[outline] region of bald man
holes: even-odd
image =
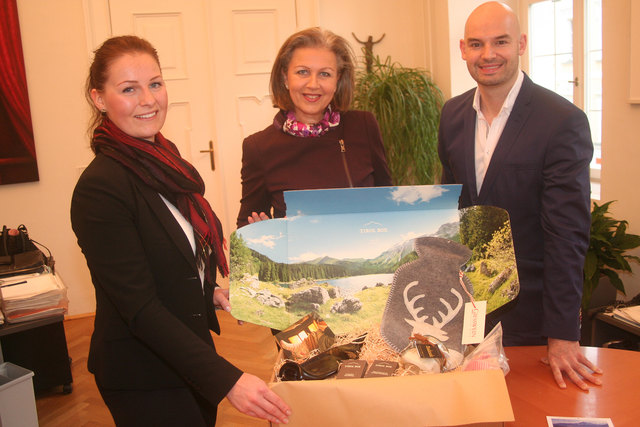
[[[601,384],[596,375],[602,372],[581,354],[579,346],[580,314],[584,259],[589,240],[590,220],[590,194],[589,169],[593,148],[586,115],[566,99],[533,83],[520,69],[519,59],[527,47],[527,36],[521,33],[517,17],[509,7],[499,2],[487,2],[476,8],[468,18],[460,48],[470,74],[477,83],[477,87],[446,102],[442,110],[439,134],[439,154],[443,167],[442,184],[463,184],[460,206],[491,205],[506,209],[510,216],[520,284],[519,296],[511,308],[492,321],[502,321],[504,345],[548,345],[547,361],[558,385],[565,389],[563,374],[582,389],[588,389],[587,382]]]

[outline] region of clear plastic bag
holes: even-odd
[[[465,371],[476,370],[501,369],[506,376],[510,369],[508,364],[508,360],[504,352],[504,348],[502,344],[502,330],[501,323],[498,323],[478,346],[469,353],[464,359],[461,365],[461,370]]]

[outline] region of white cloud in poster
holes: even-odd
[[[404,186],[395,188],[391,193],[391,199],[398,203],[414,204],[418,202],[428,202],[432,199],[440,196],[447,191],[444,187],[438,186]]]
[[[251,238],[247,239],[249,243],[258,246],[263,246],[269,248],[273,248],[278,240],[284,237],[282,233],[277,236],[273,235],[263,235],[258,238],[251,239]]]

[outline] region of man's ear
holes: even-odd
[[[463,60],[466,60],[466,44],[464,39],[460,39],[459,45],[461,53],[461,56]]]
[[[527,45],[527,35],[523,33],[520,35],[519,44],[519,54],[520,56],[523,55],[526,49]]]
[[[106,110],[104,100],[102,94],[96,89],[92,89],[90,93],[91,98],[94,104],[98,110],[102,111]]]

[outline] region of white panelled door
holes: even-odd
[[[272,106],[268,88],[272,64],[283,41],[296,30],[296,2],[292,0],[236,0],[234,1],[213,1],[211,11],[212,43],[214,60],[214,91],[216,95],[216,110],[217,136],[224,163],[221,167],[225,178],[226,206],[230,220],[228,229],[233,230],[240,205],[241,187],[240,171],[241,165],[241,146],[243,138],[271,124],[276,111]]]
[[[240,170],[242,141],[245,136],[263,128],[271,121],[274,111],[270,101],[268,88],[271,66],[280,45],[288,35],[295,31],[295,0],[108,0],[112,35],[135,34],[149,40],[158,51],[169,96],[169,112],[162,133],[177,145],[182,155],[195,165],[205,181],[207,198],[222,221],[226,237],[234,230],[241,194]],[[214,171],[212,167],[210,148],[213,149]]]

